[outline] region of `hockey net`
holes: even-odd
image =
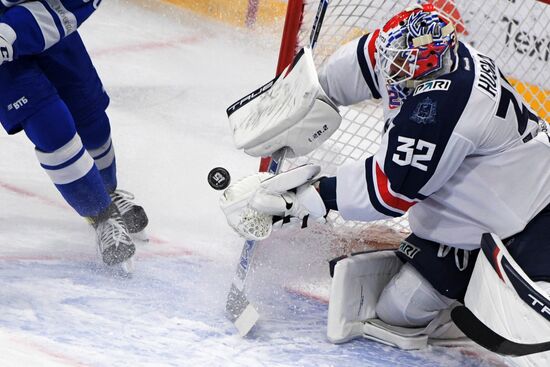
[[[550,31],[547,27],[550,22],[550,0],[427,0],[454,21],[461,40],[468,42],[485,54],[493,58],[526,100],[542,119],[550,122]],[[364,159],[374,154],[378,148],[383,128],[383,111],[376,101],[367,101],[357,105],[340,108],[343,119],[340,129],[318,149],[306,157],[285,160],[282,169],[286,170],[294,166],[308,162],[321,164],[324,174],[331,175],[336,174],[336,168],[346,161]],[[314,54],[318,70],[330,55],[343,44],[363,34],[380,27],[395,14],[419,2],[403,0],[390,1],[384,0],[330,0]],[[319,4],[319,0],[289,0],[278,68],[280,72],[289,63],[298,49],[308,44],[312,27]],[[408,220],[404,217],[382,223],[400,232],[408,232]],[[329,220],[337,226],[357,227],[365,224],[346,222],[333,212]]]

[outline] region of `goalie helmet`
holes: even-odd
[[[458,43],[457,38],[457,33],[452,22],[441,14],[430,3],[409,8],[390,19],[381,30],[376,41],[376,59],[378,68],[388,84],[393,85],[397,84],[408,87],[414,87],[421,82],[451,72],[456,64]]]

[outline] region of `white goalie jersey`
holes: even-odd
[[[468,44],[460,43],[458,51],[458,65],[455,71],[419,85],[405,98],[400,98],[376,72],[374,52],[377,31],[345,45],[332,56],[320,72],[319,79],[327,95],[339,105],[350,105],[366,99],[382,99],[386,123],[380,147],[375,155],[365,160],[344,164],[337,172],[337,203],[340,214],[347,220],[370,221],[400,216],[408,211],[411,230],[421,238],[469,250],[478,248],[482,233],[492,232],[504,239],[521,231],[534,216],[550,203],[550,139],[546,131],[546,124],[531,111],[497,67],[495,61],[481,54]]]

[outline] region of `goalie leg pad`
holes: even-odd
[[[333,343],[342,343],[363,335],[363,327],[365,321],[376,317],[375,308],[380,294],[388,282],[401,269],[402,263],[392,250],[362,253],[331,261],[333,276],[330,293],[327,330],[328,339]]]
[[[478,258],[466,293],[465,304],[475,316],[490,328],[503,337],[516,343],[532,344],[550,341],[550,296],[537,284],[532,281],[512,257],[500,239],[495,234],[485,234],[482,243],[483,252]],[[513,365],[522,366],[550,366],[550,352],[545,352],[522,357],[510,359]],[[536,245],[532,250],[537,251]]]

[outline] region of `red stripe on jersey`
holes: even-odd
[[[380,31],[378,28],[376,31],[374,31],[369,42],[367,47],[368,53],[369,58],[371,62],[373,72],[374,74],[375,62],[376,64],[375,58],[376,46],[375,48],[376,41],[379,35]]]
[[[500,263],[498,260],[498,256],[500,252],[500,250],[498,246],[495,246],[492,256],[493,257],[493,261],[495,265],[498,276],[504,281],[504,276],[503,278],[502,272],[500,267]]]
[[[391,207],[405,212],[411,207],[417,203],[415,202],[408,201],[395,196],[390,192],[389,187],[389,181],[387,177],[381,169],[378,163],[376,161],[375,165],[376,175],[376,182],[378,190],[382,199],[385,204]]]

